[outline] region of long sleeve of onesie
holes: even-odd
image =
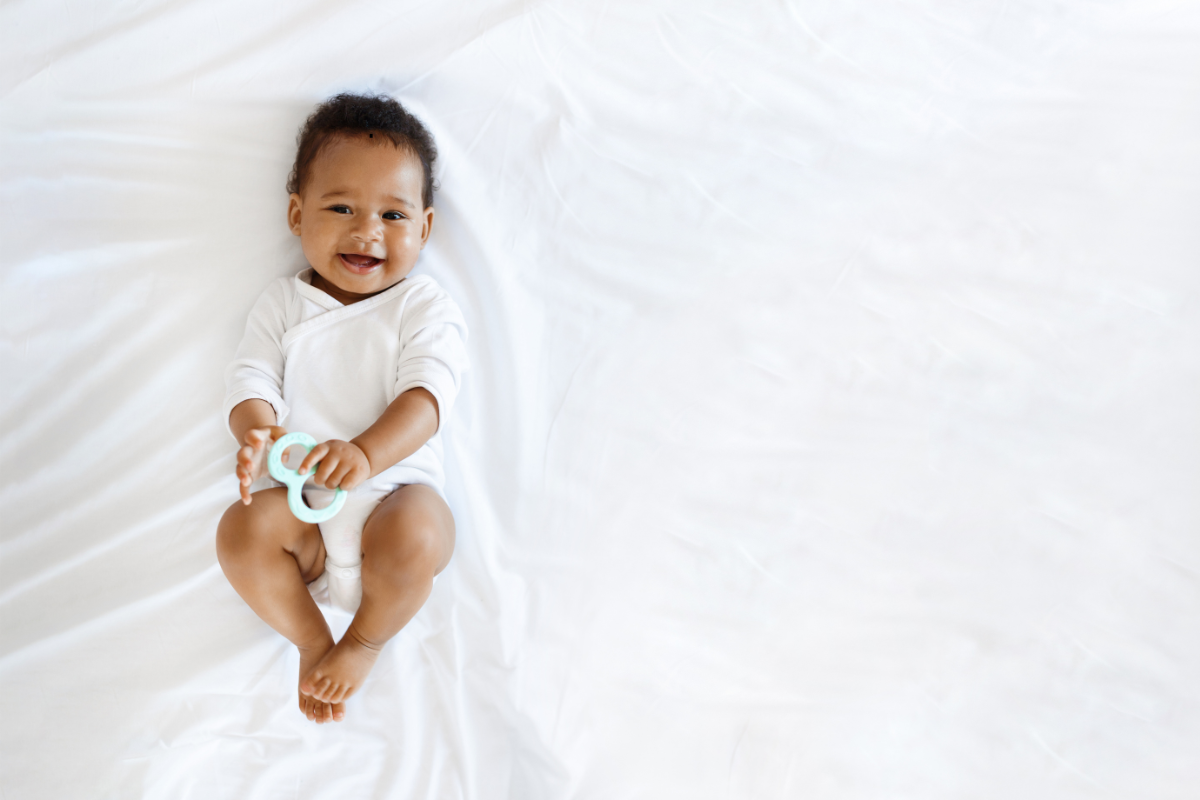
[[[282,339],[287,327],[287,287],[283,279],[272,283],[256,301],[247,320],[245,332],[234,360],[226,370],[226,396],[223,406],[224,419],[228,429],[230,415],[235,406],[249,399],[261,399],[271,404],[276,414],[276,424],[283,426],[290,410],[283,398],[284,365],[285,361]]]
[[[463,372],[467,369],[466,338],[466,326],[455,303],[446,296],[434,296],[428,300],[416,304],[401,331],[401,353],[398,363],[394,397],[417,387],[426,388],[434,397],[438,406],[438,431],[450,415],[460,387]]]

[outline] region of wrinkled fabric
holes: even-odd
[[[4,798],[296,799],[371,798],[946,798],[1192,798],[1200,781],[1200,426],[1200,13],[1195,2],[686,2],[231,2],[14,3],[1,6],[0,508],[0,762]],[[434,277],[464,312],[470,365],[445,436],[446,496],[457,523],[456,553],[425,606],[384,652],[340,724],[316,727],[296,711],[297,653],[240,601],[217,566],[213,531],[237,493],[232,446],[222,420],[223,375],[262,287],[305,266],[284,217],[296,131],[317,101],[342,90],[389,92],[429,124],[441,152],[432,236],[415,272]]]

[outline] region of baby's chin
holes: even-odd
[[[359,273],[341,267],[340,258],[334,263],[321,270],[314,268],[313,285],[342,302],[352,302],[356,299],[364,299],[387,290],[401,281],[407,276],[409,269],[396,274],[385,269],[387,262],[381,261],[377,266]]]

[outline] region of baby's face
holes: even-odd
[[[424,172],[417,156],[395,147],[388,139],[340,138],[330,142],[311,164],[307,182],[300,194],[291,194],[287,216],[292,232],[299,237],[305,257],[322,280],[312,282],[344,304],[352,303],[390,288],[409,274],[428,238],[434,209],[422,207]]]

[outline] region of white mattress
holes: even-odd
[[[3,545],[0,551],[0,794],[4,799],[617,798],[1195,798],[1200,774],[1200,11],[1193,2],[559,2],[125,2],[73,4],[22,1],[0,7],[2,102]],[[283,218],[295,130],[315,103],[339,90],[388,91],[426,120],[442,149],[434,236],[419,265],[455,295],[470,323],[472,368],[448,435],[448,496],[460,528],[456,555],[425,608],[389,646],[342,724],[317,727],[295,710],[297,654],[235,595],[214,560],[214,524],[236,496],[232,443],[219,416],[223,374],[252,301],[269,281],[304,265]]]

